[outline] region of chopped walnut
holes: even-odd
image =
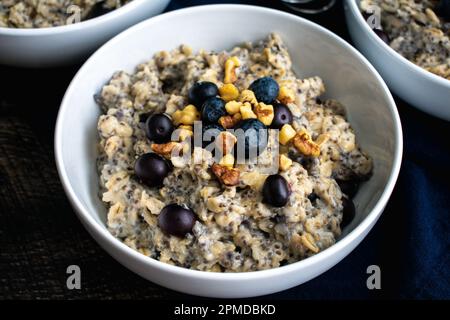
[[[253,106],[255,106],[259,103],[258,102],[255,95],[253,91],[247,89],[242,91],[239,98],[239,102],[244,103],[248,102],[249,103]]]
[[[231,115],[223,116],[219,119],[219,123],[223,128],[228,129],[233,128],[242,118],[241,114],[239,113],[237,113],[232,116]]]
[[[285,86],[281,86],[279,92],[279,94],[277,98],[280,102],[287,105],[287,104],[295,102],[295,95],[294,91]]]
[[[320,146],[314,142],[310,136],[307,132],[303,130],[299,132],[298,132],[294,138],[293,141],[294,145],[299,152],[306,156],[318,157],[320,154]]]
[[[267,126],[270,126],[273,120],[274,116],[274,110],[272,105],[267,105],[262,102],[259,102],[255,107],[255,114],[256,114],[259,121],[260,121]]]
[[[180,147],[181,150],[181,144],[176,142],[171,141],[171,142],[166,143],[162,144],[155,144],[155,143],[151,145],[151,149],[156,153],[165,157],[170,158],[171,154],[175,147]]]
[[[224,74],[225,72],[224,83],[227,84],[232,83],[236,81],[237,79],[236,71],[235,69],[240,66],[240,63],[237,57],[233,56],[228,59],[225,63],[225,67]]]
[[[220,165],[216,163],[212,165],[212,170],[215,175],[219,180],[221,183],[227,186],[234,186],[238,184],[239,183],[240,173],[238,169],[228,167]]]

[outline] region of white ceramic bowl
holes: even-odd
[[[61,180],[69,198],[83,224],[100,245],[122,264],[147,279],[169,288],[196,295],[215,297],[247,297],[267,294],[290,288],[316,277],[336,264],[354,249],[374,225],[384,208],[394,187],[399,171],[402,154],[402,137],[401,126],[395,104],[387,87],[375,70],[360,53],[336,35],[313,23],[293,15],[274,10],[259,7],[235,5],[209,5],[180,10],[149,19],[125,31],[100,48],[84,65],[73,80],[64,97],[58,117],[55,135],[55,146],[56,160]],[[328,89],[327,96],[336,98],[347,106],[350,120],[364,149],[373,157],[375,165],[374,175],[369,182],[363,185],[356,198],[357,216],[335,245],[312,257],[293,264],[269,270],[245,273],[211,273],[191,270],[166,264],[147,257],[131,249],[110,234],[105,225],[106,209],[98,197],[98,181],[96,169],[97,119],[100,114],[99,108],[94,102],[93,97],[109,79],[114,71],[123,69],[132,72],[137,64],[148,60],[155,52],[174,48],[181,43],[189,44],[196,50],[202,48],[216,50],[229,49],[244,41],[261,39],[273,31],[280,33],[290,50],[297,74],[303,77],[317,75],[323,77]]]
[[[351,37],[357,48],[361,51],[380,73],[394,93],[407,102],[421,110],[437,117],[450,121],[450,81],[425,70],[406,59],[384,42],[374,33],[366,22],[359,9],[359,0],[345,0],[345,12],[347,23]]]
[[[14,28],[0,28],[0,64],[22,67],[50,67],[76,63],[87,57],[96,49],[112,37],[130,26],[154,15],[161,13],[171,0],[135,0],[122,7],[101,16],[74,24],[49,28],[20,29]]]

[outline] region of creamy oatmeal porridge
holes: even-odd
[[[67,24],[68,19],[79,9],[69,8],[74,5],[79,8],[80,18],[84,20],[96,15],[115,9],[132,0],[0,0],[0,27],[23,28],[39,28],[60,26]]]
[[[421,67],[437,75],[450,80],[450,1],[446,0],[437,1],[433,0],[418,1],[410,0],[362,0],[360,4],[363,13],[372,14],[374,6],[380,8],[381,25],[384,31],[376,31],[393,49],[409,60]]]
[[[227,52],[193,51],[185,44],[172,51],[158,52],[150,61],[138,65],[134,73],[117,72],[95,97],[103,112],[98,121],[99,145],[98,171],[100,177],[101,197],[108,207],[107,224],[109,231],[127,245],[141,253],[169,264],[205,271],[227,272],[250,271],[274,268],[306,258],[331,246],[354,214],[352,198],[361,182],[370,178],[373,162],[358,146],[354,132],[345,117],[344,107],[335,100],[319,100],[326,89],[320,77],[297,78],[291,68],[291,61],[286,47],[278,35],[273,34],[258,42],[243,44]],[[267,137],[250,134],[244,140],[244,160],[252,159],[249,150],[257,145],[256,162],[241,163],[235,150],[236,138],[229,128],[241,128],[245,134],[255,128],[268,133]],[[223,151],[219,157],[201,143],[191,143],[196,140],[198,119],[205,128],[214,131],[215,144]],[[182,161],[173,150],[196,155],[197,161]],[[276,172],[268,173],[267,167],[276,167]],[[175,140],[174,130],[180,132]]]

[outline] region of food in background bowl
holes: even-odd
[[[160,51],[148,62],[140,64],[133,74],[122,71],[116,72],[95,98],[103,112],[98,121],[100,139],[98,165],[102,197],[108,208],[107,226],[110,232],[130,247],[146,255],[167,263],[197,270],[235,272],[268,269],[301,260],[333,245],[343,226],[351,221],[355,210],[352,200],[360,182],[370,178],[373,162],[357,145],[353,131],[346,119],[343,105],[331,98],[322,102],[319,98],[326,90],[320,77],[297,78],[291,68],[291,60],[286,47],[278,35],[272,34],[264,40],[236,47],[228,52],[200,51],[196,54],[185,44],[170,52]],[[205,139],[207,130],[215,140],[211,142]],[[260,130],[267,135],[257,136],[253,129]],[[241,140],[237,129],[245,134]]]
[[[66,24],[71,16],[79,14],[79,19],[84,20],[115,9],[132,0],[51,0],[38,1],[26,0],[0,0],[0,27],[21,28],[39,28],[60,26]],[[78,21],[70,20],[72,23]]]
[[[450,0],[444,0],[439,1],[431,0],[420,1],[408,0],[404,1],[392,0],[362,0],[360,3],[361,10],[366,16],[377,15],[379,10],[380,16],[374,19],[381,19],[381,24],[382,30],[375,28],[375,32],[396,51],[409,60],[422,68],[446,79],[450,80]]]
[[[124,5],[119,8],[118,1],[76,0],[45,0],[40,1],[28,0],[17,3],[19,7],[38,5],[34,8],[40,13],[36,14],[30,6],[23,15],[19,14],[18,20],[24,19],[23,23],[30,27],[8,27],[9,13],[6,13],[6,2],[9,6],[17,1],[7,0],[0,0],[0,64],[22,67],[31,67],[44,68],[79,63],[103,43],[121,31],[137,23],[154,15],[161,13],[171,0],[145,0],[119,1]],[[75,7],[74,3],[82,4],[88,8],[95,3],[98,3],[88,16],[81,20],[83,13],[80,7]],[[114,10],[102,10],[103,5],[114,8]],[[67,4],[67,8],[59,7],[63,4]],[[49,5],[53,8],[48,13]],[[28,10],[31,18],[27,19]],[[59,25],[54,27],[46,27],[44,26]]]

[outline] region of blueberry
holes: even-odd
[[[273,78],[269,77],[264,77],[256,80],[250,85],[249,89],[253,91],[258,101],[267,104],[272,104],[278,96],[279,92],[279,86],[277,82]]]
[[[214,83],[210,82],[196,82],[190,89],[188,93],[188,98],[190,103],[194,105],[198,108],[200,109],[200,108],[207,99],[213,97],[217,96],[219,92],[217,87]]]
[[[381,40],[387,44],[390,44],[390,40],[388,35],[382,30],[376,29],[373,30]]]
[[[147,137],[152,141],[159,144],[168,142],[171,140],[171,136],[174,130],[174,126],[170,118],[163,114],[153,114],[147,118],[145,125],[146,133]]]
[[[165,177],[170,173],[171,167],[169,163],[165,159],[158,155],[154,153],[148,153],[142,155],[136,160],[135,165],[135,173],[138,178],[145,184],[150,187],[154,187],[161,186],[163,182]]]
[[[276,175],[271,175],[267,177],[264,183],[262,193],[263,191],[263,202],[271,205],[275,207],[282,207],[286,205],[289,199],[291,192],[289,185],[284,177],[278,174],[274,174]]]
[[[273,104],[274,110],[274,118],[271,125],[271,128],[276,129],[281,129],[282,126],[286,124],[291,124],[293,120],[293,116],[291,112],[287,106],[281,103],[275,103]]]
[[[359,187],[359,183],[355,180],[344,180],[336,179],[336,181],[340,188],[342,192],[346,195],[351,199],[355,196],[357,192]]]
[[[341,228],[343,228],[350,224],[353,219],[354,219],[356,212],[355,206],[352,200],[346,197],[342,197],[343,211],[343,216],[341,224]]]
[[[268,139],[268,132],[267,128],[263,123],[256,119],[246,119],[238,123],[234,128],[236,136],[238,140],[236,146],[237,150],[236,153],[238,157],[242,157],[242,153],[246,152],[245,153],[245,158],[251,158],[260,154],[264,151],[267,145]],[[244,150],[240,149],[240,148],[244,147]]]
[[[195,222],[196,221],[194,212],[190,209],[186,207],[175,204],[169,204],[163,208],[158,216],[158,225],[164,233],[182,238],[187,234],[191,232]]]
[[[198,136],[197,131],[196,133],[194,141],[196,143],[198,143],[198,141],[201,141],[201,147],[205,148],[205,147],[214,142],[215,138],[216,137],[217,137],[220,132],[224,131],[223,127],[217,124],[203,124],[202,127],[202,133],[201,131],[202,136]]]
[[[436,9],[437,12],[439,16],[443,17],[445,20],[450,21],[450,0],[441,0]]]
[[[226,115],[227,113],[225,107],[225,103],[222,99],[215,97],[214,97],[207,99],[203,104],[201,109],[202,113],[202,120],[207,123],[217,123],[220,118],[221,117]]]

